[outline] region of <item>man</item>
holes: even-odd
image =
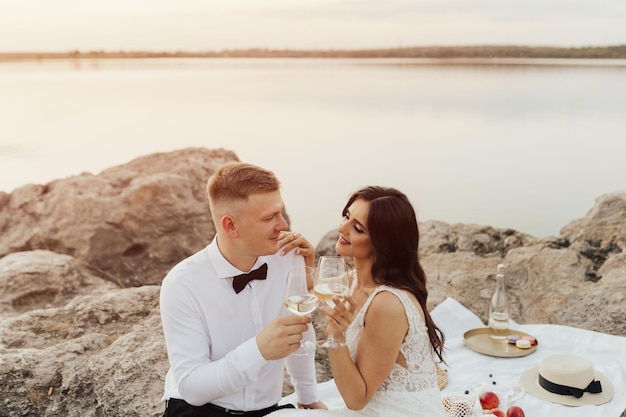
[[[277,404],[282,395],[283,370],[286,365],[298,397],[298,406],[302,408],[327,408],[318,400],[314,355],[301,356],[289,355],[299,348],[301,339],[315,339],[310,317],[291,316],[282,306],[288,268],[313,264],[315,253],[312,245],[298,234],[286,232],[288,226],[283,216],[284,205],[280,192],[280,183],[272,172],[250,164],[231,161],[215,171],[207,183],[211,214],[216,228],[216,237],[207,247],[176,265],[163,280],[160,298],[161,314],[170,367],[165,380],[166,417],[224,416],[241,415],[254,417],[265,415],[279,408]]]

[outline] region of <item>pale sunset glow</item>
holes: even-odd
[[[619,0],[594,1],[590,0],[527,1],[459,0],[367,0],[363,1],[345,0],[210,0],[3,0],[0,4],[0,52],[51,52],[104,50],[108,51],[129,50],[177,50],[196,51],[251,48],[326,49],[349,49],[435,45],[508,44],[567,46],[614,45],[626,42],[626,2]]]

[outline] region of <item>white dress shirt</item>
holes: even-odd
[[[232,288],[232,277],[247,272],[238,270],[224,258],[219,249],[216,238],[207,247],[174,266],[163,280],[160,295],[160,310],[170,367],[166,375],[163,399],[178,398],[196,406],[211,403],[230,409],[248,411],[262,409],[278,403],[282,395],[285,363],[300,403],[308,404],[318,401],[314,355],[300,356],[290,355],[285,359],[269,361],[263,358],[256,343],[256,336],[275,317],[291,314],[282,306],[288,270],[293,266],[303,266],[305,260],[293,250],[283,256],[278,254],[259,257],[251,270],[268,263],[267,280],[252,280],[238,295]],[[304,337],[308,340],[315,340],[314,329],[310,326]]]

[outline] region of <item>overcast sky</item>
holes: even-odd
[[[0,0],[0,52],[29,51],[112,50],[183,50],[196,51],[240,48],[343,49],[431,45],[505,44],[574,46],[626,44],[626,0]]]

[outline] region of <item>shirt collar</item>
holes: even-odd
[[[229,278],[249,272],[250,271],[242,271],[232,265],[223,255],[219,249],[217,242],[217,235],[215,237],[208,247],[208,256],[218,278]],[[250,270],[254,270],[266,262],[263,256],[259,256]]]

